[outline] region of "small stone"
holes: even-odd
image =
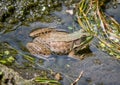
[[[58,72],[55,76],[55,79],[58,80],[62,80],[63,78],[61,74],[59,73]]]

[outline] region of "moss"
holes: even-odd
[[[12,18],[8,20],[9,25],[10,24],[14,24],[18,22],[18,19],[17,19]]]
[[[73,0],[71,0],[71,2],[68,0],[54,0],[56,1],[52,0],[7,0],[3,1],[4,0],[0,1],[1,4],[0,9],[1,13],[0,14],[0,22],[4,25],[0,25],[0,28],[7,27],[5,28],[10,29],[14,26],[20,22],[25,23],[40,21],[43,22],[52,22],[55,18],[51,16],[51,12],[58,11],[60,11],[62,8],[62,3],[69,4],[73,3]],[[5,25],[2,23],[6,22],[6,24]],[[7,26],[9,25],[10,27]],[[43,16],[45,17],[42,17]],[[14,25],[11,25],[12,24]]]
[[[15,10],[15,9],[14,5],[10,5],[9,7],[8,5],[8,12],[10,12],[12,14]]]
[[[1,29],[2,28],[4,27],[3,23],[0,23],[0,31]]]

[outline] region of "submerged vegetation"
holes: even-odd
[[[0,63],[7,65],[11,65],[15,60],[15,56],[17,55],[16,49],[15,51],[11,46],[6,43],[1,43],[0,46]]]
[[[81,0],[79,4],[78,3],[77,12],[77,16],[78,22],[82,28],[83,29],[88,33],[89,33],[96,38],[96,41],[94,42],[97,46],[103,50],[108,52],[111,55],[117,57],[115,58],[120,58],[120,24],[111,17],[103,12],[102,6],[104,5],[105,7],[105,3],[101,3],[101,1],[99,0]],[[105,0],[104,0],[102,1],[107,1]]]
[[[35,64],[35,58],[32,57],[26,54],[19,53],[19,52],[12,47],[7,43],[0,43],[0,68],[3,68],[1,69],[0,70],[0,84],[4,85],[8,84],[25,85],[29,85],[27,84],[32,85],[41,84],[45,85],[43,84],[52,85],[61,85],[59,81],[54,77],[57,74],[51,70],[52,71],[46,70],[48,71],[43,70],[39,70],[39,71],[38,73],[35,69],[33,74],[32,71],[32,70],[27,70],[27,72],[23,71],[21,72],[23,72],[25,73],[21,73],[22,75],[23,76],[27,75],[25,78],[22,78],[21,75],[19,75],[19,74],[21,71],[19,73],[18,69],[20,70],[19,68],[24,68],[24,66],[26,67],[30,66],[28,67],[32,67],[30,68],[28,69],[31,69],[34,64]],[[17,60],[16,62],[17,55],[19,55],[19,54],[27,61],[29,62],[24,63],[25,65],[22,67],[21,65],[20,67]],[[30,77],[29,79],[25,79],[28,77],[27,76],[31,76]],[[18,71],[17,72],[13,70],[14,69]],[[30,74],[32,73],[33,75]],[[11,68],[9,68],[10,66]],[[12,67],[13,69],[11,69]],[[25,68],[24,70],[26,70]],[[37,76],[34,76],[35,75]]]

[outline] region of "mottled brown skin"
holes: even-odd
[[[65,42],[67,41],[54,41],[56,37],[55,38],[53,37],[57,35],[61,36],[66,35],[69,33],[62,31],[58,31],[54,29],[50,28],[43,28],[45,29],[41,29],[34,31],[31,33],[30,34],[31,37],[35,37],[33,41],[29,43],[27,43],[27,46],[26,46],[28,50],[29,50],[31,54],[38,56],[39,55],[48,56],[52,54],[56,54],[60,55],[69,54],[72,50],[74,47],[74,45],[79,44],[80,44],[80,40],[71,41]]]

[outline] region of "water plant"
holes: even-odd
[[[107,0],[81,0],[76,8],[77,10],[76,14],[78,21],[78,22],[82,28],[83,29],[88,33],[90,33],[90,35],[95,37],[96,38],[96,42],[94,42],[98,48],[99,48],[105,51],[111,55],[115,56],[116,59],[120,58],[120,24],[113,18],[103,12],[102,6],[105,5],[105,1]]]

